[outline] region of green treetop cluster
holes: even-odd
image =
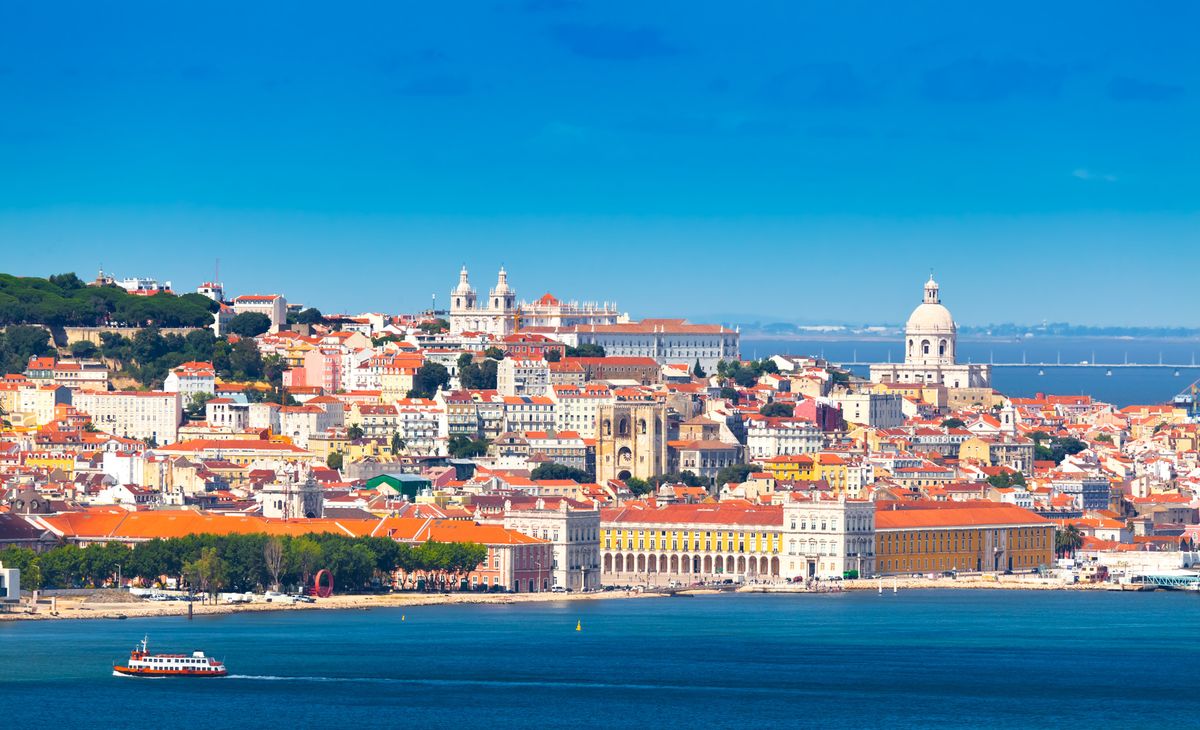
[[[308,585],[317,571],[328,569],[340,591],[358,591],[376,584],[391,585],[391,576],[398,571],[405,576],[405,587],[415,587],[418,573],[426,578],[425,588],[454,587],[454,580],[472,572],[486,556],[486,547],[472,543],[425,543],[415,546],[380,537],[354,537],[326,533],[292,537],[272,537],[264,534],[222,535],[203,534],[138,543],[132,548],[117,542],[80,547],[67,544],[40,554],[26,548],[10,547],[0,551],[0,563],[21,570],[22,584],[26,589],[96,587],[115,582],[118,572],[126,579],[139,579],[148,587],[163,578],[173,578],[197,591],[247,591],[270,587]]]
[[[202,327],[210,325],[218,305],[206,297],[194,293],[178,296],[166,292],[149,296],[133,295],[116,286],[88,286],[73,273],[52,275],[47,279],[0,274],[0,325],[25,324],[40,324],[50,326],[92,326],[113,325],[135,327],[154,325],[161,327]]]

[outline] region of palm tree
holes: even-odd
[[[1069,524],[1064,529],[1056,531],[1055,540],[1056,553],[1061,557],[1069,555],[1073,556],[1075,552],[1083,543],[1083,535],[1075,524]]]

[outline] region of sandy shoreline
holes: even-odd
[[[489,594],[459,593],[445,594],[399,593],[375,595],[337,595],[319,600],[315,603],[295,603],[204,604],[198,602],[191,604],[194,617],[235,613],[328,610],[362,610],[416,606],[469,604],[505,604],[562,601],[600,600],[645,597],[661,597],[662,594],[614,592],[577,593]],[[183,617],[188,615],[188,605],[185,601],[104,603],[87,602],[78,597],[60,597],[57,601],[57,611],[52,614],[49,599],[44,598],[39,602],[36,612],[30,613],[26,604],[8,613],[0,613],[0,621],[18,620],[114,619],[173,616]]]
[[[590,593],[481,594],[471,593],[432,594],[416,593],[399,593],[376,595],[342,595],[321,599],[314,603],[192,604],[194,616],[220,615],[237,613],[326,610],[369,610],[375,608],[469,604],[503,604],[666,597],[663,592],[610,591]],[[960,590],[1119,590],[1114,586],[1105,584],[1069,583],[1060,580],[1029,577],[980,575],[948,578],[900,577],[877,580],[842,580],[838,589],[846,591],[899,591],[937,589]],[[101,603],[89,602],[78,596],[58,597],[56,611],[52,613],[49,599],[43,598],[33,613],[26,604],[6,613],[0,613],[0,621],[135,618],[173,616],[181,617],[188,615],[188,604],[183,602],[149,602]],[[798,595],[829,592],[830,583],[821,590],[809,591],[799,586],[784,584],[745,586],[735,593],[767,595]],[[712,595],[736,592],[698,587],[679,591],[683,595]]]

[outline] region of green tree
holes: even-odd
[[[228,330],[233,333],[245,338],[253,338],[270,330],[271,321],[268,316],[259,312],[244,312],[235,316],[228,324]]]
[[[76,545],[66,545],[43,554],[38,558],[44,583],[48,587],[56,587],[67,588],[80,587],[84,584],[83,551]]]
[[[339,451],[335,451],[330,453],[327,457],[326,464],[328,468],[340,471],[343,467],[344,463],[344,457],[343,453]]]
[[[987,481],[990,486],[998,488],[1021,487],[1026,486],[1026,481],[1022,472],[1003,471],[995,475],[988,477]]]
[[[461,365],[463,359],[460,358],[459,380],[463,388],[474,390],[494,390],[497,386],[497,361],[486,357],[481,363],[468,362],[465,366]],[[468,354],[462,357],[469,357]]]
[[[323,559],[322,547],[311,536],[305,536],[292,539],[288,544],[287,563],[297,573],[301,583],[307,585]]]
[[[718,472],[715,479],[715,483],[719,487],[724,484],[731,483],[739,484],[745,482],[749,476],[754,470],[754,466],[747,464],[734,464],[721,468]]]
[[[753,369],[747,368],[738,368],[733,375],[734,382],[739,386],[745,388],[753,387],[757,382],[759,376],[755,373]]]
[[[697,358],[693,367],[692,371],[692,375],[696,378],[706,378],[706,373],[702,368],[699,359]]]
[[[65,291],[72,291],[82,289],[87,285],[73,272],[68,273],[52,275],[48,278],[49,283]]]
[[[373,553],[362,543],[351,539],[334,539],[325,541],[322,545],[325,559],[325,566],[331,573],[336,584],[351,589],[360,589],[368,585],[375,572],[375,561]]]
[[[436,393],[448,383],[450,378],[448,370],[441,363],[426,362],[418,370],[413,379],[413,388],[409,391],[408,396],[416,398],[433,398]]]
[[[40,590],[43,586],[43,578],[40,564],[38,560],[33,560],[21,571],[20,578],[21,588],[29,591]]]
[[[72,357],[79,359],[92,359],[96,358],[100,351],[98,345],[86,340],[80,340],[71,343],[70,350]]]
[[[484,355],[486,358],[498,361],[505,359],[505,352],[499,348],[494,346],[491,346],[485,349]]]
[[[1038,431],[1032,435],[1035,443],[1035,459],[1045,461],[1052,461],[1059,465],[1067,456],[1076,454],[1088,448],[1086,443],[1073,437],[1051,437],[1043,432]],[[1048,446],[1041,444],[1048,439]]]
[[[641,496],[649,493],[653,490],[653,486],[647,481],[637,477],[631,477],[623,481],[625,485],[634,495]]]
[[[277,537],[270,537],[263,546],[263,557],[266,568],[271,577],[271,585],[277,592],[280,587],[280,577],[283,573],[285,556],[283,542]]]
[[[553,462],[544,462],[533,469],[529,478],[535,480],[562,480],[567,479],[582,483],[588,483],[593,481],[594,477],[585,470],[576,468]]]
[[[158,582],[161,577],[179,577],[182,571],[183,561],[178,544],[160,539],[156,539],[136,545],[130,558],[127,570],[130,575],[139,577],[152,584]]]
[[[1064,528],[1055,532],[1055,543],[1056,553],[1061,557],[1073,556],[1076,551],[1083,545],[1083,535],[1079,528],[1073,524],[1069,524]]]
[[[191,395],[184,409],[185,413],[190,420],[203,420],[206,416],[206,404],[215,397],[212,393],[197,392]]]
[[[763,406],[760,410],[760,414],[766,417],[792,417],[794,414],[794,405],[790,405],[785,403],[772,402]]]
[[[466,578],[483,562],[487,555],[487,550],[485,546],[473,543],[452,543],[450,547],[448,565],[448,569],[455,579],[455,586],[457,587],[466,582]]]
[[[32,563],[36,562],[38,555],[31,549],[14,546],[10,546],[0,550],[0,562],[9,568],[14,568],[22,572],[22,579],[25,579],[23,574],[29,570]]]
[[[391,439],[389,448],[390,452],[393,456],[398,455],[405,448],[406,444],[405,440],[401,438],[398,432],[393,432]]]
[[[549,363],[561,362],[562,354],[558,349],[548,349],[543,352],[544,359]]]
[[[326,320],[318,309],[310,307],[299,312],[296,316],[296,323],[310,325],[323,324]]]
[[[185,564],[183,570],[184,576],[190,586],[202,593],[208,593],[213,602],[216,603],[216,594],[225,584],[227,579],[228,565],[218,554],[215,547],[206,547],[201,550],[200,557]]]
[[[357,423],[354,423],[349,426],[347,430],[347,438],[352,441],[360,439],[364,437],[364,431],[361,425]]]
[[[423,322],[418,326],[423,332],[433,334],[445,332],[449,332],[450,324],[446,319],[438,318],[430,322]]]
[[[949,429],[960,429],[965,427],[965,423],[962,419],[956,418],[947,418],[941,422],[942,427]]]
[[[232,348],[229,354],[228,364],[231,379],[257,381],[263,377],[263,361],[259,351],[254,341],[250,339],[240,339]]]
[[[472,439],[462,435],[455,435],[450,437],[448,444],[448,451],[453,458],[466,459],[485,455],[490,442],[486,439]]]
[[[567,357],[606,357],[606,353],[603,347],[597,344],[586,343],[576,347],[572,347],[568,346],[565,351]]]
[[[33,357],[44,357],[54,353],[54,349],[50,342],[50,335],[48,331],[40,327],[21,325],[10,325],[0,336],[0,361],[5,373],[19,373],[26,369],[29,359]],[[0,300],[0,311],[4,305]]]

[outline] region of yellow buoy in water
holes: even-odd
[[[582,630],[581,625],[581,621],[577,621],[576,631],[580,631]]]
[[[406,619],[406,616],[402,614],[402,621],[403,623]]]

